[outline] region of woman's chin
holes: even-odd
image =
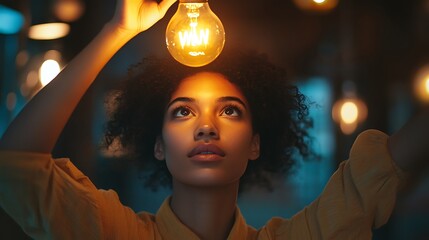
[[[211,188],[212,187],[222,187],[233,184],[238,183],[241,176],[227,176],[224,172],[220,172],[212,169],[203,169],[203,170],[192,172],[194,173],[189,173],[184,176],[179,176],[173,177],[174,179],[182,184],[190,186],[199,187]]]

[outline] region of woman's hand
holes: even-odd
[[[167,11],[177,0],[164,0],[159,3],[155,1],[151,0],[118,0],[114,17],[110,22],[110,24],[117,26],[122,30],[132,33],[136,34],[148,29],[163,17]]]
[[[9,126],[0,140],[0,149],[36,152],[51,153],[67,121],[82,97],[105,65],[118,50],[137,34],[149,28],[164,16],[167,10],[177,0],[164,0],[160,3],[150,0],[118,0],[114,17],[76,57],[70,61],[60,74],[33,97]]]

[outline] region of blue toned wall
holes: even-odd
[[[25,104],[25,100],[19,92],[19,87],[16,68],[16,61],[15,61],[18,51],[19,32],[22,27],[24,22],[24,18],[19,12],[4,6],[0,4],[0,136],[2,135],[9,123]]]
[[[310,135],[315,138],[311,143],[311,147],[320,155],[320,159],[303,159],[297,156],[298,163],[290,176],[283,181],[276,184],[276,189],[270,193],[263,190],[255,189],[249,192],[244,193],[239,200],[239,205],[248,224],[258,228],[264,225],[266,221],[274,216],[289,218],[301,210],[315,199],[320,194],[333,171],[335,163],[334,154],[335,138],[334,140],[332,122],[330,119],[330,114],[332,102],[332,91],[328,79],[320,77],[311,77],[313,78],[303,79],[298,83],[299,90],[308,97],[310,104],[310,115],[314,120],[314,128],[310,130]]]
[[[3,134],[7,126],[10,122],[19,112],[26,103],[26,99],[20,94],[20,90],[19,85],[17,78],[15,59],[18,52],[18,35],[0,35],[0,42],[1,52],[0,57],[2,58],[0,64],[1,73],[0,92],[0,105],[1,103],[0,112],[0,135]]]
[[[0,136],[1,136],[12,119],[21,109],[25,102],[25,100],[19,92],[19,86],[17,76],[15,60],[19,49],[19,33],[24,23],[24,17],[17,11],[0,4]]]
[[[25,100],[20,93],[15,62],[19,47],[18,43],[19,39],[19,31],[21,30],[23,23],[23,16],[18,12],[4,6],[0,4],[0,136],[2,136],[6,128],[10,122],[22,108],[25,103]],[[0,239],[18,239],[20,240],[31,239],[24,234],[19,226],[0,208]],[[9,95],[9,101],[7,99]]]

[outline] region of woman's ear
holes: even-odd
[[[157,160],[161,160],[161,161],[165,159],[164,148],[164,144],[162,139],[159,135],[156,139],[155,145],[154,148],[154,155]]]
[[[259,134],[254,134],[252,138],[251,146],[250,147],[249,160],[255,160],[259,158],[260,154],[260,138]]]

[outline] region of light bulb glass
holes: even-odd
[[[211,62],[218,57],[224,47],[225,39],[225,33],[223,25],[219,19],[211,10],[207,0],[180,0],[177,11],[171,19],[166,30],[166,41],[167,47],[171,55],[179,62],[185,65],[193,67],[198,67],[203,66]]]
[[[294,3],[301,9],[305,11],[316,12],[325,13],[323,12],[328,12],[334,9],[338,4],[339,0],[293,0]]]
[[[312,0],[316,3],[319,4],[323,4],[326,0]]]
[[[429,76],[428,76],[425,81],[425,89],[427,94],[429,95]]]

